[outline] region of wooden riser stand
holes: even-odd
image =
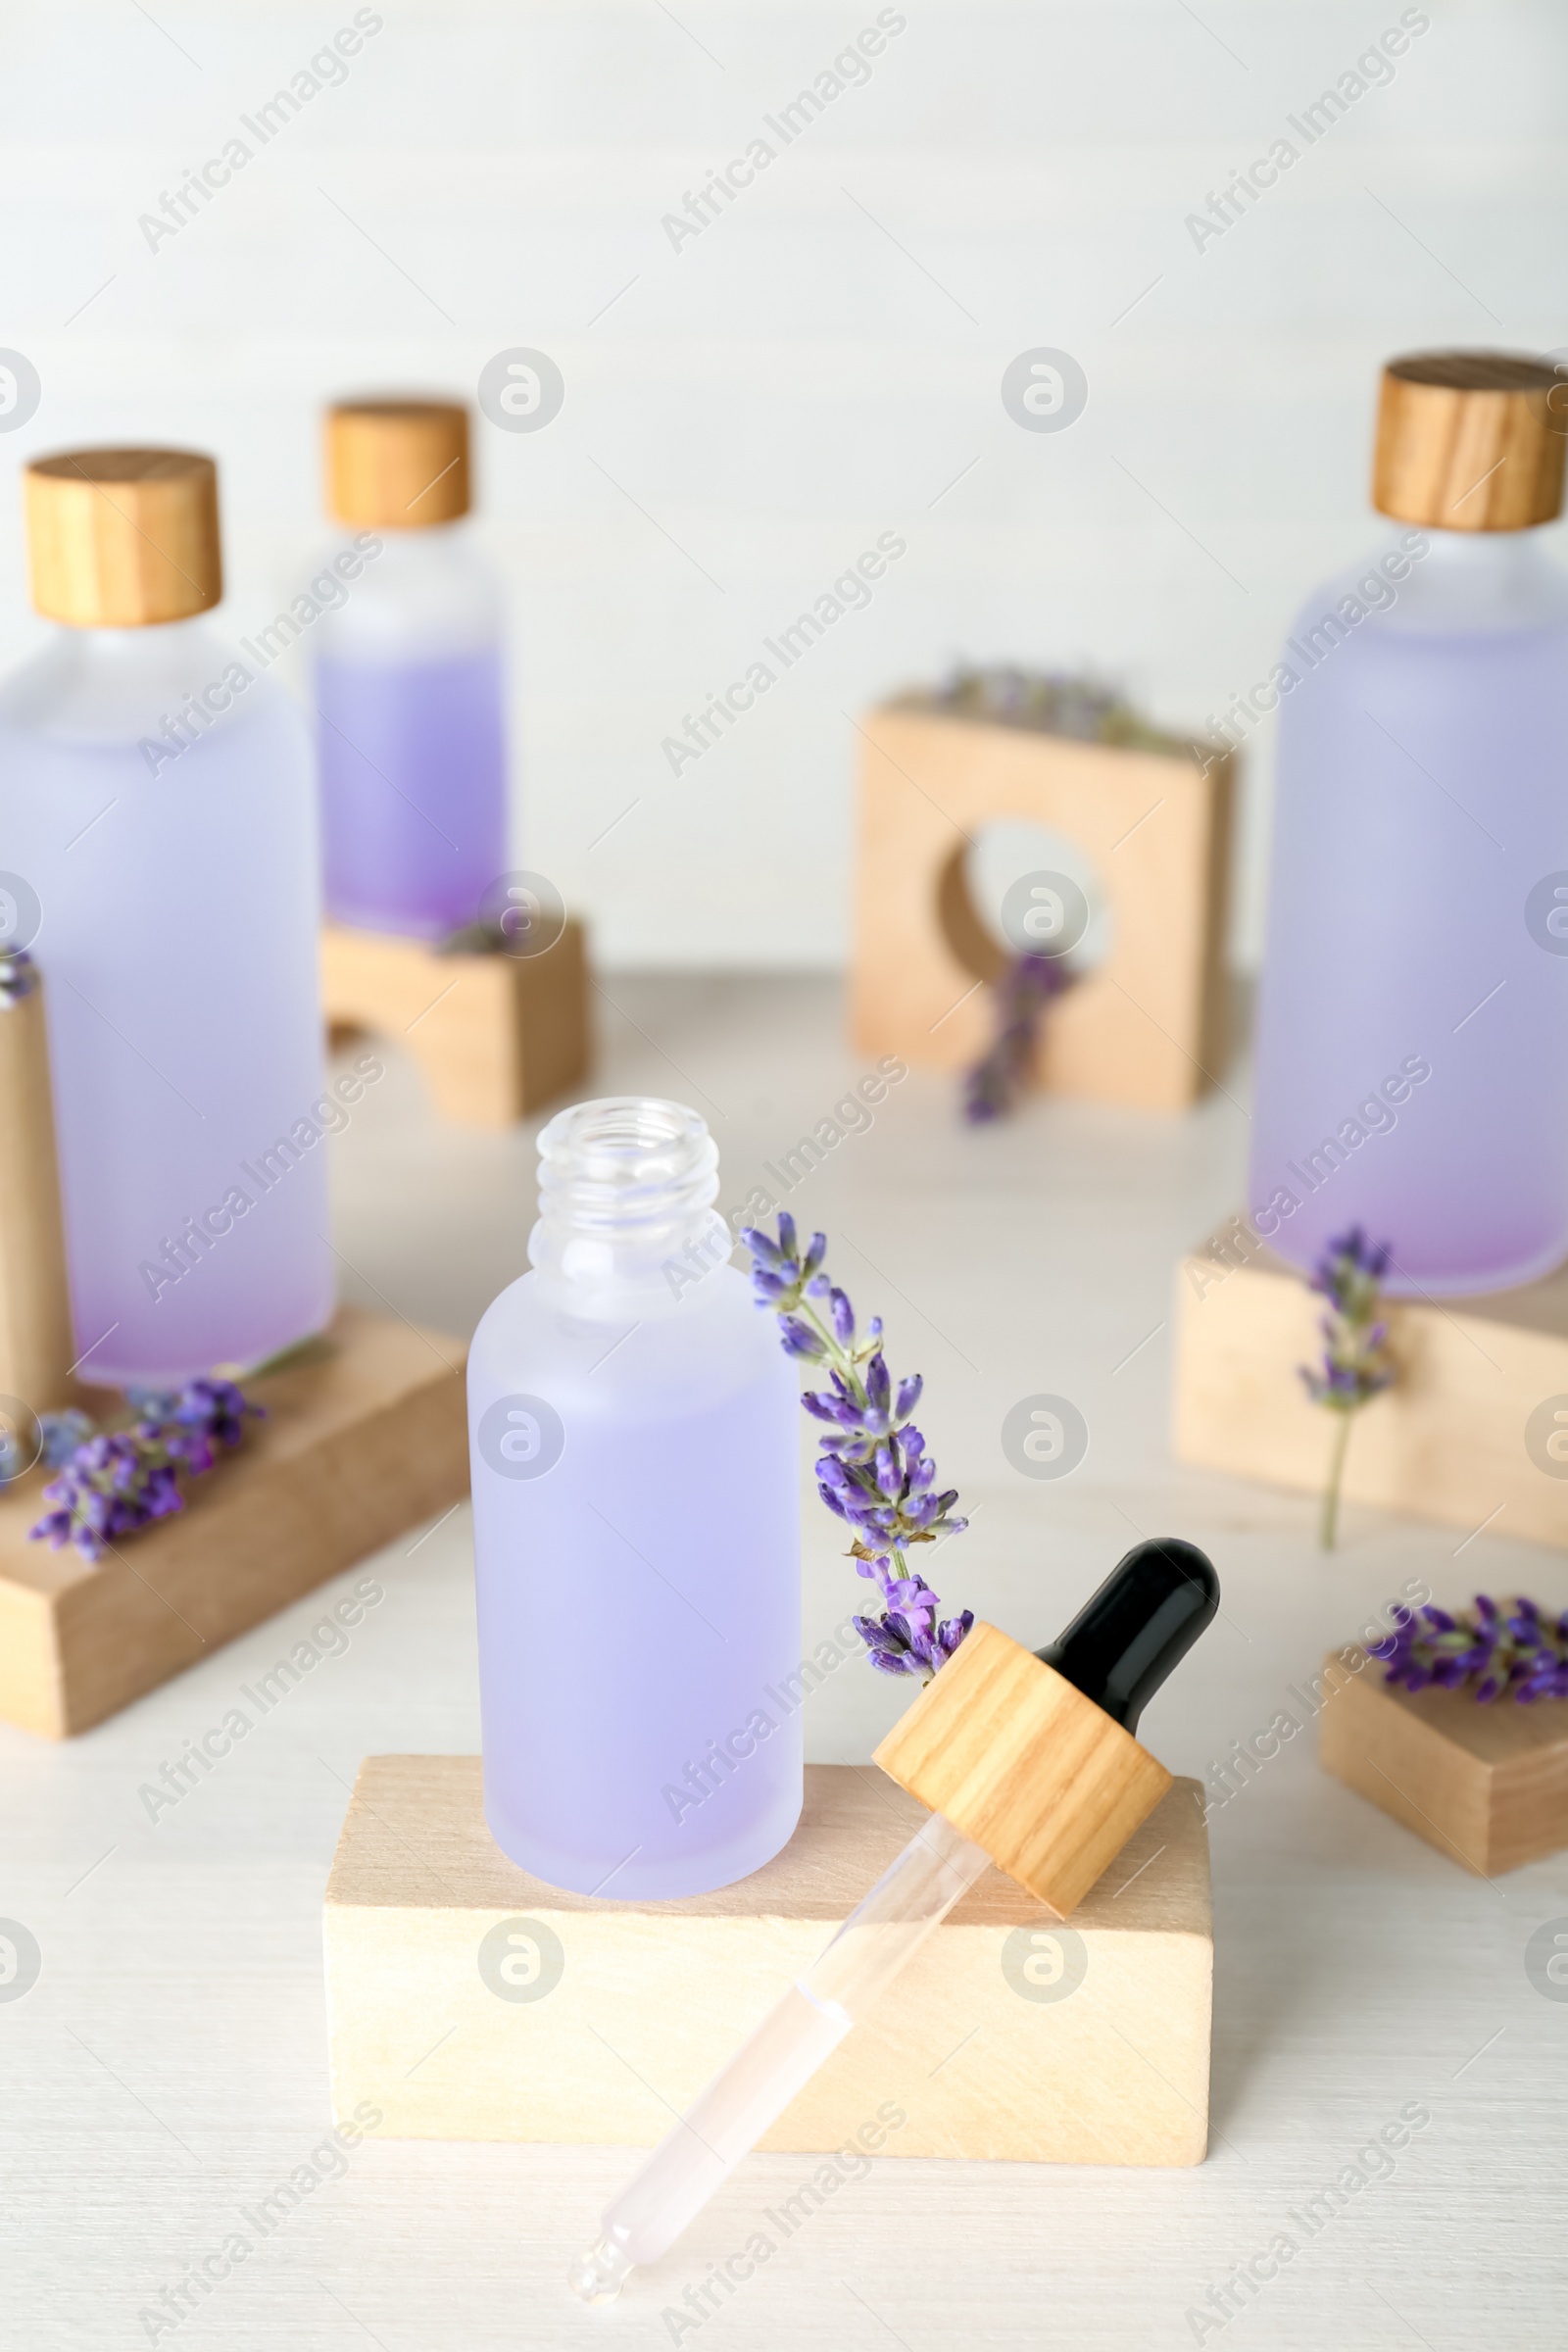
[[[48,1472],[35,1469],[0,1494],[0,1717],[55,1739],[84,1731],[466,1494],[468,1482],[463,1344],[393,1318],[341,1308],[321,1358],[245,1383],[246,1395],[267,1412],[212,1472],[184,1482],[185,1508],[91,1563],[71,1545],[56,1550],[26,1533],[48,1508],[41,1495]]]
[[[335,1030],[367,1032],[410,1052],[424,1076],[441,1116],[457,1124],[486,1129],[507,1128],[584,1080],[590,1063],[586,940],[582,923],[569,917],[551,948],[529,957],[495,954],[443,955],[416,940],[329,924],[322,933],[321,975],[323,1008]]]
[[[1385,1684],[1383,1667],[1352,1650],[1350,1671],[1338,1655],[1325,1662],[1329,1695],[1321,1716],[1320,1756],[1324,1768],[1450,1859],[1490,1878],[1568,1847],[1568,1700],[1544,1700],[1525,1705],[1506,1697],[1482,1705],[1468,1692],[1429,1689],[1416,1693]]]
[[[1568,1414],[1568,1267],[1523,1289],[1484,1297],[1388,1301],[1389,1348],[1397,1367],[1396,1383],[1356,1414],[1346,1454],[1345,1497],[1474,1532],[1482,1528],[1557,1545],[1568,1542],[1568,1464],[1544,1453],[1535,1420],[1559,1400]],[[1297,1369],[1319,1358],[1322,1300],[1237,1217],[1179,1263],[1175,1286],[1176,1357],[1174,1446],[1180,1460],[1308,1493],[1321,1492],[1334,1432],[1330,1415],[1308,1399]]]
[[[390,2136],[652,2145],[765,2014],[924,1820],[925,1810],[873,1767],[808,1766],[805,1813],[792,1842],[759,1874],[710,1895],[661,1902],[617,1902],[561,1893],[517,1868],[496,1848],[484,1822],[478,1758],[382,1755],[363,1765],[327,1887],[324,1930],[333,2104],[339,2117],[371,2099]],[[908,1966],[876,2018],[858,2025],[761,2141],[762,2148],[816,2153],[849,2146],[870,2125],[885,2154],[1169,2167],[1201,2162],[1206,2144],[1212,1961],[1207,1846],[1199,1784],[1177,1781],[1065,1925],[1000,1870],[989,1870]]]

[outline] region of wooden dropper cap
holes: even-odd
[[[31,599],[40,613],[78,627],[132,627],[185,619],[217,606],[222,593],[216,466],[209,457],[189,451],[144,448],[88,448],[31,461],[24,470],[24,491]]]
[[[406,398],[367,398],[338,402],[328,411],[326,422],[326,469],[329,510],[340,520],[373,528],[417,529],[453,520],[468,513],[470,505],[468,412],[461,403]]]
[[[1372,502],[1382,513],[1405,521],[1452,531],[1499,531],[1532,527],[1553,519],[1562,508],[1565,451],[1568,447],[1568,381],[1544,360],[1501,352],[1453,350],[1410,355],[1389,362],[1382,378],[1372,483]]]
[[[1054,1645],[1031,1654],[994,1627],[979,1622],[875,1751],[875,1761],[914,1796],[968,1837],[1060,1919],[1069,1915],[1172,1785],[1171,1775],[1132,1736],[1142,1707],[1211,1619],[1218,1607],[1218,1580],[1204,1554],[1177,1539],[1147,1542],[1128,1554]]]

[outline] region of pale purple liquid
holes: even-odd
[[[1494,630],[1400,629],[1369,617],[1282,701],[1272,891],[1259,1016],[1249,1206],[1274,1248],[1303,1268],[1352,1223],[1395,1248],[1395,1294],[1482,1292],[1531,1280],[1568,1255],[1568,957],[1545,952],[1526,930],[1525,900],[1541,878],[1568,866],[1568,632],[1560,623]],[[1413,1059],[1431,1070],[1393,1103],[1385,1083]],[[1298,1203],[1289,1215],[1268,1207],[1282,1190]]]
[[[703,1298],[673,1317],[588,1323],[550,1305],[536,1274],[524,1277],[494,1302],[476,1333],[468,1367],[471,1429],[498,1397],[522,1392],[545,1397],[562,1417],[565,1449],[545,1476],[499,1477],[474,1446],[473,1491],[486,1815],[494,1838],[511,1858],[554,1886],[613,1898],[671,1897],[727,1885],[760,1867],[793,1834],[802,1799],[798,1408],[795,1375],[737,1274],[726,1266],[705,1278]]]
[[[321,655],[316,670],[327,907],[332,916],[350,924],[434,939],[474,920],[484,892],[507,867],[506,768],[500,654],[494,646],[438,660],[378,662]]]
[[[221,673],[230,652],[199,622],[126,632],[70,631],[7,687],[0,718],[0,861],[25,880],[42,907],[33,952],[44,981],[72,1301],[84,1381],[164,1385],[227,1363],[252,1364],[324,1327],[332,1312],[334,1278],[328,1237],[327,1135],[343,1115],[323,1095],[322,1034],[315,972],[319,909],[315,805],[308,737],[292,708],[273,685],[255,680],[224,720],[151,776],[137,742],[160,708],[180,708],[176,677],[194,690]],[[101,710],[122,708],[118,740]]]

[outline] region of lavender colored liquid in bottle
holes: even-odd
[[[432,659],[381,660],[323,652],[316,670],[327,905],[332,915],[349,924],[439,938],[473,920],[483,893],[506,867],[506,772],[500,654],[494,644]]]
[[[226,1363],[253,1364],[324,1327],[332,1312],[334,1283],[329,1243],[321,1020],[316,979],[320,899],[310,742],[291,703],[271,681],[254,676],[203,618],[133,627],[67,627],[0,691],[0,939],[30,945],[44,976],[70,1284],[83,1380],[164,1386]]]
[[[609,1897],[667,1898],[711,1889],[759,1870],[793,1834],[803,1795],[800,1680],[799,1407],[794,1370],[728,1256],[729,1236],[713,1211],[717,1153],[699,1115],[673,1102],[621,1098],[563,1111],[541,1134],[540,1220],[529,1243],[533,1267],[495,1300],[475,1332],[468,1372],[486,1815],[494,1838],[509,1856],[551,1885]]]
[[[499,588],[468,522],[470,418],[462,403],[394,395],[336,402],[327,416],[328,496],[333,512],[344,523],[365,525],[321,575],[338,589],[315,633],[315,689],[327,912],[349,925],[436,941],[476,920],[487,891],[507,869],[507,773]]]
[[[1327,585],[1310,600],[1284,653],[1298,680],[1282,700],[1272,883],[1259,1012],[1249,1202],[1255,1227],[1294,1264],[1308,1268],[1333,1238],[1357,1222],[1395,1250],[1387,1290],[1396,1295],[1478,1293],[1529,1282],[1568,1257],[1568,583],[1527,531],[1429,531],[1404,532],[1380,566]],[[1325,628],[1351,596],[1365,617]]]

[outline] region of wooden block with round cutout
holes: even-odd
[[[992,1042],[991,983],[1004,969],[1007,952],[976,910],[965,864],[971,841],[988,823],[1021,819],[1069,838],[1091,863],[1106,899],[1111,940],[1107,956],[1049,1006],[1036,1067],[1037,1083],[1062,1094],[1163,1110],[1186,1108],[1221,1076],[1229,1038],[1224,944],[1234,765],[1225,752],[1190,755],[1125,750],[904,703],[874,709],[860,724],[859,835],[852,980],[852,1023],[857,1046],[874,1055],[896,1053],[911,1065],[956,1070],[978,1058]]]

